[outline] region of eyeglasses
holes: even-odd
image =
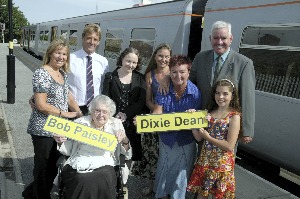
[[[110,112],[106,110],[102,110],[96,109],[94,111],[95,114],[99,114],[102,113],[102,115],[106,115]]]

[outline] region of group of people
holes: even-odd
[[[233,38],[230,23],[218,21],[212,25],[210,38],[212,50],[197,53],[193,62],[185,55],[172,55],[171,47],[165,43],[158,45],[153,54],[144,75],[139,72],[141,65],[141,57],[137,49],[130,47],[125,49],[120,55],[117,61],[117,68],[110,73],[107,59],[95,52],[101,37],[100,27],[95,24],[87,25],[82,34],[82,49],[71,54],[67,44],[61,39],[54,40],[48,48],[44,58],[43,66],[35,71],[32,82],[34,95],[29,101],[33,109],[27,132],[31,135],[34,148],[34,163],[32,187],[28,186],[22,194],[26,199],[30,187],[34,198],[50,199],[50,192],[58,170],[55,166],[60,153],[69,156],[62,172],[62,180],[65,186],[66,199],[79,198],[116,198],[116,178],[114,166],[118,164],[120,154],[125,155],[130,174],[149,179],[150,184],[141,191],[143,195],[155,193],[155,198],[166,198],[181,199],[186,198],[186,190],[197,194],[197,199],[206,198],[211,194],[216,198],[234,198],[235,188],[234,167],[236,147],[239,138],[243,143],[251,143],[254,133],[254,93],[255,79],[253,63],[250,59],[234,51],[230,47]],[[53,115],[74,120],[74,121],[117,136],[118,144],[114,153],[79,142],[42,130],[48,115]],[[145,133],[141,135],[136,132],[135,117],[141,114],[157,114],[177,112],[191,112],[208,109],[207,119],[209,126],[205,128],[157,133]]]

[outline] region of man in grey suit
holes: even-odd
[[[252,60],[238,53],[233,51],[230,47],[233,37],[231,31],[231,24],[223,21],[217,21],[212,26],[210,38],[211,44],[213,49],[207,51],[199,52],[194,59],[189,79],[194,83],[195,83],[202,93],[202,109],[206,109],[210,96],[212,86],[215,81],[221,79],[229,79],[238,87],[239,95],[242,111],[242,119],[243,135],[242,142],[247,144],[247,143],[251,142],[254,135],[255,109],[255,73]],[[220,68],[220,70],[215,71],[215,67]]]

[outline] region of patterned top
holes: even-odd
[[[225,171],[229,171],[233,170],[233,164],[234,160],[233,151],[228,152],[219,148],[206,140],[205,139],[201,152],[201,157],[203,165],[201,166],[209,166],[210,168],[214,168],[218,170],[223,172]],[[229,124],[229,120],[235,115],[239,113],[235,112],[230,112],[225,118],[219,119],[212,117],[209,113],[208,116],[208,120],[209,124],[208,127],[210,136],[216,139],[221,140],[227,140]],[[213,127],[213,129],[210,128]]]
[[[43,68],[40,68],[35,71],[32,81],[33,87],[33,93],[47,93],[47,103],[63,111],[68,111],[68,102],[67,104],[68,99],[69,87],[67,83],[67,76],[65,72],[61,70],[60,71],[64,79],[64,83],[63,85],[56,82],[52,77],[47,70]],[[35,108],[32,113],[28,123],[27,133],[40,136],[52,137],[52,133],[42,130],[46,122],[48,115],[41,112]]]
[[[189,109],[198,109],[200,108],[201,100],[201,94],[199,89],[189,80],[188,80],[186,89],[182,96],[178,101],[176,98],[175,93],[172,82],[170,84],[169,93],[166,95],[162,94],[158,91],[155,99],[155,103],[159,105],[163,106],[163,113],[182,112],[184,112]],[[177,140],[179,146],[182,146],[190,143],[195,140],[191,131],[192,130],[182,130],[180,131],[172,131],[160,133],[160,139],[161,137],[163,143],[171,147],[172,149],[172,147]]]
[[[189,181],[187,188],[187,190],[196,193],[201,193],[202,196],[207,196],[213,194],[215,198],[222,199],[222,198],[231,199],[235,199],[235,194],[234,159],[234,150],[230,151],[225,151],[205,140],[202,147],[200,156],[194,166],[194,169]],[[208,127],[210,136],[219,140],[226,140],[228,135],[229,121],[233,116],[240,113],[235,112],[231,112],[224,118],[220,119],[214,118],[209,114],[208,115],[209,126]]]

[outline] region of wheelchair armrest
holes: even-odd
[[[57,161],[56,163],[56,167],[59,167],[64,165],[68,158],[68,156],[62,155],[61,155]]]

